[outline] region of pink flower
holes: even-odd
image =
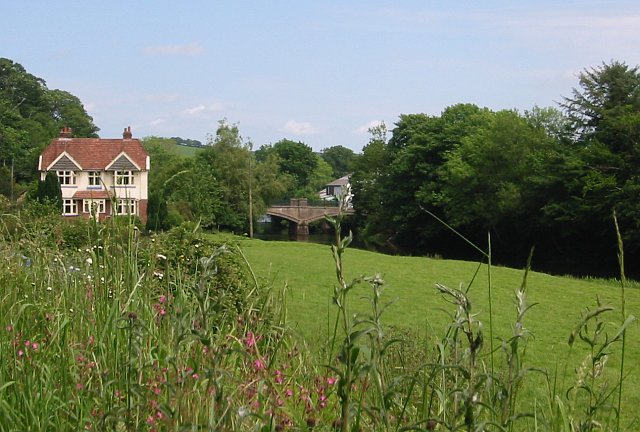
[[[76,390],[82,390],[83,388],[84,387],[82,383],[77,383],[76,386]]]
[[[198,378],[199,380],[199,374],[195,373],[192,375],[192,378],[197,380]]]
[[[12,332],[13,330],[13,326],[11,325],[7,325],[6,327],[6,331],[8,332]]]
[[[24,352],[21,350],[18,351],[18,356],[21,357],[24,355]]]
[[[39,344],[36,342],[32,342],[31,345],[32,349],[36,351],[39,349]]]
[[[153,390],[154,394],[159,395],[161,393],[161,389],[158,387],[154,387]]]
[[[291,389],[287,389],[285,392],[285,396],[288,397],[294,396],[293,395],[293,391]]]
[[[330,385],[334,385],[336,383],[337,379],[338,378],[332,377],[328,377],[327,379],[327,383]]]
[[[247,336],[244,342],[246,347],[249,348],[255,346],[256,342],[255,336],[254,335],[252,331],[247,332]]]
[[[155,423],[155,418],[151,415],[149,415],[146,420],[147,424],[152,425]]]
[[[254,368],[258,371],[264,370],[266,367],[266,365],[262,359],[256,359],[253,364],[254,364]]]
[[[24,344],[26,348],[27,347],[28,348],[31,344],[30,340],[26,340]]]
[[[281,384],[282,384],[283,380],[282,376],[282,372],[280,370],[276,370],[275,373],[275,379],[274,379],[276,383]]]
[[[159,298],[159,303],[165,303],[167,299],[165,295],[161,295]]]

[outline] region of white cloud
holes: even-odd
[[[359,127],[355,130],[354,131],[356,134],[363,135],[368,133],[370,128],[376,127],[383,123],[383,121],[377,120],[373,120]]]
[[[220,112],[224,110],[223,104],[219,102],[215,102],[208,105],[202,104],[197,105],[190,108],[188,108],[183,111],[183,115],[190,116],[215,112]]]
[[[188,115],[192,115],[205,110],[206,108],[206,106],[201,104],[200,105],[190,108],[187,109],[183,112]]]
[[[191,56],[198,55],[203,53],[207,50],[198,43],[192,43],[184,45],[174,44],[152,46],[148,46],[144,48],[145,53],[153,55],[182,55]]]
[[[311,123],[307,122],[298,122],[294,120],[289,120],[284,126],[283,131],[297,135],[311,135],[316,133],[319,131]]]
[[[150,125],[156,126],[158,125],[166,122],[166,119],[162,118],[157,118],[150,122]]]

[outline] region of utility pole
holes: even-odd
[[[253,239],[253,210],[252,189],[252,161],[253,157],[252,148],[252,144],[253,143],[249,142],[249,235],[250,239]]]

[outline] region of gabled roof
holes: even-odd
[[[327,186],[343,186],[349,184],[349,179],[351,174],[348,174],[338,179],[334,180],[326,185]]]
[[[106,167],[105,167],[107,171],[139,171],[140,167],[133,163],[127,156],[124,152],[118,155],[116,159]]]
[[[140,169],[146,169],[148,155],[139,140],[130,138],[116,139],[84,138],[72,138],[60,137],[52,140],[42,153],[38,169],[42,171],[47,170],[64,152],[84,170],[104,170],[115,161],[123,152],[127,159]]]
[[[50,170],[73,171],[82,170],[82,167],[75,162],[66,152],[63,152],[58,158],[48,169]]]

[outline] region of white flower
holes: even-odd
[[[45,289],[48,291],[52,291],[53,290],[52,287],[49,286]]]
[[[166,256],[161,254],[157,254],[156,258],[162,260],[166,260],[167,258]]]
[[[158,271],[154,271],[153,274],[153,276],[159,278],[157,279],[162,280],[164,276],[164,274],[163,273]]]
[[[90,265],[93,263],[92,258],[90,257],[86,259],[86,263]]]

